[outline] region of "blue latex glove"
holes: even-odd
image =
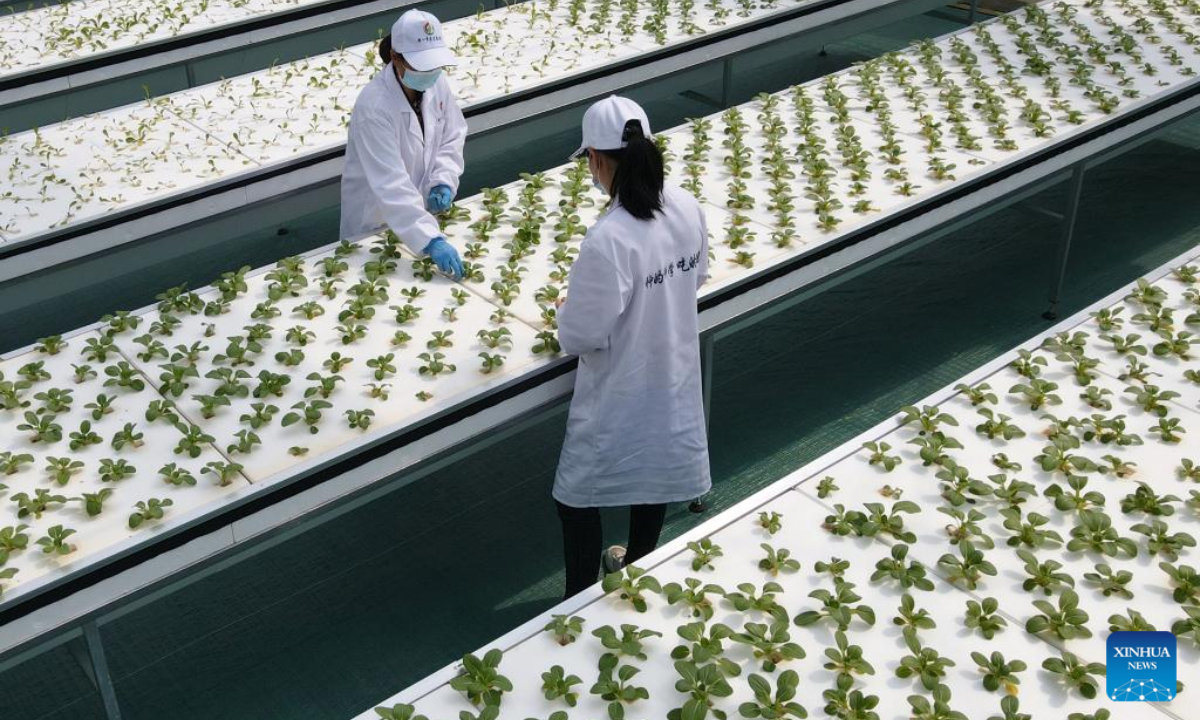
[[[456,279],[461,279],[464,273],[462,263],[457,250],[443,238],[439,236],[430,241],[425,248],[425,252],[434,262],[441,272],[451,275]]]
[[[448,211],[453,201],[454,195],[450,187],[444,184],[440,184],[431,189],[428,195],[427,202],[427,206],[429,211],[436,214]]]

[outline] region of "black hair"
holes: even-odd
[[[597,150],[602,154],[614,160],[617,164],[612,183],[611,194],[634,217],[640,220],[651,220],[656,212],[661,212],[663,206],[664,164],[662,152],[652,139],[646,136],[639,120],[631,119],[626,123],[622,137],[626,147],[616,150]]]
[[[392,43],[390,34],[385,34],[379,39],[378,49],[378,53],[382,64],[385,65],[392,60]],[[400,53],[396,53],[402,61],[403,57]]]

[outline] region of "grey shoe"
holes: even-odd
[[[623,546],[615,545],[608,548],[602,555],[602,564],[605,574],[617,572],[624,568],[625,564],[626,548]]]

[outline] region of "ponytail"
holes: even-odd
[[[617,165],[613,179],[611,193],[625,210],[638,220],[651,220],[656,212],[661,212],[663,206],[664,164],[662,152],[652,139],[646,137],[640,122],[634,119],[627,122],[622,137],[626,145],[618,150],[600,150],[600,152],[616,161]]]

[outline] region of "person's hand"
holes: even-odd
[[[455,247],[448,243],[444,237],[439,236],[430,241],[425,248],[425,252],[434,262],[440,271],[452,276],[456,279],[461,279],[464,273],[462,263],[458,252]]]
[[[556,308],[561,308],[566,301],[566,295],[564,294],[555,299],[554,304]]]
[[[442,213],[448,210],[453,202],[454,194],[450,187],[444,184],[440,184],[431,189],[427,198],[427,207],[430,212],[436,214]]]

